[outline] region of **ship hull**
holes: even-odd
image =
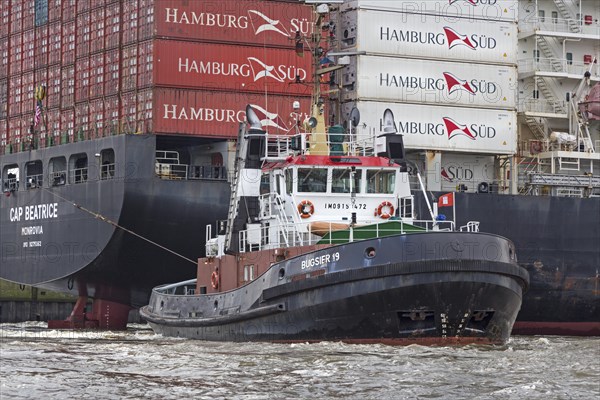
[[[600,262],[600,198],[572,198],[502,195],[487,193],[456,193],[455,210],[458,226],[472,220],[480,221],[480,230],[508,237],[515,243],[519,264],[529,272],[531,282],[529,291],[524,295],[523,304],[513,330],[513,334],[576,335],[588,336],[600,335],[600,277],[598,273]],[[419,205],[419,215],[427,215],[428,211],[421,198],[417,198]],[[451,208],[440,208],[440,212],[452,219]]]
[[[489,235],[447,233],[404,235],[356,242],[307,253],[274,265],[264,274],[251,283],[240,288],[222,293],[203,295],[178,295],[154,289],[149,305],[141,309],[141,314],[156,332],[164,335],[206,340],[294,342],[303,341],[341,341],[355,343],[421,344],[478,343],[501,344],[507,341],[521,304],[522,294],[528,283],[527,272],[510,260],[509,240]],[[312,259],[336,259],[338,253],[340,261],[314,271],[302,271],[302,263]],[[365,261],[365,249],[374,249],[376,259]],[[495,249],[493,260],[482,255],[491,248]],[[282,274],[290,278],[282,284]],[[469,250],[460,246],[469,243]]]
[[[88,180],[82,183],[51,186],[45,183],[37,189],[18,190],[3,196],[1,211],[2,265],[0,278],[14,282],[135,307],[146,304],[152,287],[166,280],[191,278],[195,273],[195,262],[202,254],[203,247],[195,244],[203,241],[203,233],[196,228],[226,214],[229,186],[225,179],[168,180],[159,178],[155,173],[155,154],[157,137],[152,135],[119,135],[109,137],[2,156],[2,165],[22,165],[32,160],[40,160],[45,167],[51,159],[64,156],[68,160],[72,154],[88,154]],[[113,149],[115,153],[115,170],[112,179],[98,179],[100,167],[94,164],[96,155],[106,149]],[[28,207],[55,204],[57,212],[50,217],[42,218],[25,217]],[[16,210],[26,210],[18,220]]]

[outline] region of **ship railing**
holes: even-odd
[[[169,284],[157,287],[153,290],[161,294],[178,295],[194,295],[196,287],[197,279],[193,279],[184,281],[176,283]]]
[[[375,143],[376,135],[371,135],[358,137],[354,134],[338,133],[326,133],[320,134],[300,133],[293,135],[269,135],[267,140],[265,158],[272,160],[285,160],[287,157],[298,154],[309,154],[317,149],[328,149],[330,155],[340,155],[373,156],[375,153]],[[319,140],[320,137],[325,137],[327,140]]]
[[[578,33],[590,35],[600,35],[600,28],[597,23],[587,23],[579,19],[567,19],[548,17],[537,17],[527,17],[519,21],[519,27],[521,32],[532,32],[536,30],[560,33]]]
[[[532,112],[552,114],[563,114],[566,106],[566,101],[552,101],[537,99],[530,99],[519,102],[518,107],[518,112]]]
[[[60,171],[55,171],[50,173],[49,175],[50,181],[50,185],[53,186],[61,186],[66,184],[67,171],[66,170],[62,170]]]
[[[480,222],[478,221],[468,221],[467,224],[459,227],[459,231],[462,232],[479,232],[479,228]]]
[[[82,168],[77,168],[69,170],[69,176],[71,180],[71,183],[76,183],[74,184],[87,182],[88,178],[88,169],[89,168],[86,167]]]
[[[408,223],[401,220],[395,220],[373,223],[363,226],[357,226],[361,230],[350,229],[350,225],[335,222],[317,221],[318,225],[312,222],[298,223],[281,223],[280,219],[278,224],[271,224],[267,226],[256,225],[249,229],[240,231],[238,244],[240,253],[269,249],[313,245],[318,243],[331,245],[347,243],[349,241],[357,241],[386,236],[416,232],[450,232],[455,230],[455,221],[416,220],[412,220]],[[478,222],[476,228],[468,224],[472,232],[478,231]],[[327,240],[322,239],[327,236]]]
[[[561,58],[534,58],[518,60],[519,73],[529,73],[537,71],[551,72],[556,73],[556,72],[580,76],[583,77],[584,73],[590,70],[590,66],[589,63]],[[600,69],[596,64],[590,71],[592,75],[596,77],[600,76]]]
[[[189,173],[189,179],[193,180],[204,179],[223,180],[227,180],[227,172],[226,167],[222,166],[210,165],[191,165]]]
[[[33,189],[41,187],[43,183],[43,174],[35,174],[31,175],[27,175],[25,180],[26,182],[26,188],[29,189]]]

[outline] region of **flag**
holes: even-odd
[[[34,127],[38,125],[41,119],[42,109],[42,102],[38,100],[36,104],[34,122]]]
[[[449,193],[443,195],[439,197],[438,202],[438,207],[454,206],[454,193]]]

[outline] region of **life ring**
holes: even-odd
[[[383,219],[388,219],[393,215],[395,210],[394,207],[391,202],[387,201],[383,201],[378,207],[375,214]],[[388,212],[384,211],[385,206],[386,207],[390,210]]]
[[[213,288],[214,289],[218,289],[219,285],[219,275],[217,271],[213,271],[211,275],[211,284]]]
[[[301,217],[303,218],[307,218],[311,217],[314,212],[314,206],[312,202],[308,200],[304,200],[299,203],[298,207],[298,211]]]

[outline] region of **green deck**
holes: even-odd
[[[395,220],[392,220],[384,223],[362,226],[354,228],[353,233],[353,237],[355,241],[395,235],[405,233],[418,233],[427,231],[423,228]],[[340,230],[327,233],[317,244],[339,244],[348,243],[349,241],[350,229]]]

